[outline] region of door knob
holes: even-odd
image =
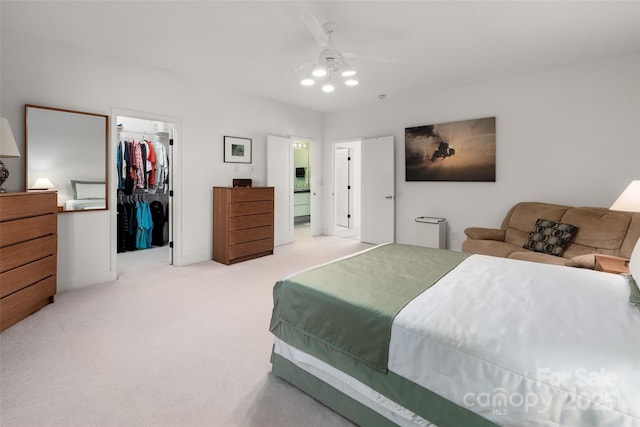
[[[394,197],[390,195],[389,196],[385,196],[385,199],[391,199]]]

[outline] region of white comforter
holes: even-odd
[[[622,276],[592,271],[478,255],[472,255],[428,290],[407,305],[396,318],[392,328],[389,362],[389,369],[501,425],[526,426],[640,426],[640,313],[628,303],[629,287]]]

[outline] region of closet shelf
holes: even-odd
[[[153,136],[169,136],[169,132],[155,132],[145,131],[147,132],[133,131],[121,129],[117,130],[118,133],[120,133],[141,135],[146,136],[144,135]]]

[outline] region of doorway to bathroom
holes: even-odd
[[[274,245],[278,246],[292,242],[297,239],[320,235],[319,206],[316,202],[316,182],[314,170],[319,170],[319,152],[319,146],[313,139],[293,136],[286,137],[271,135],[267,135],[267,186],[275,187],[274,214]],[[298,158],[298,167],[295,166],[294,153]]]
[[[292,172],[294,185],[293,188],[294,235],[296,240],[311,237],[311,187],[310,183],[311,175],[311,170],[310,143],[303,141],[293,141],[293,168]]]

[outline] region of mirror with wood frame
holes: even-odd
[[[99,114],[26,104],[25,109],[25,181],[27,191],[55,189],[58,193],[58,211],[63,212],[77,212],[107,209],[108,181],[107,153],[108,147],[108,116]]]

